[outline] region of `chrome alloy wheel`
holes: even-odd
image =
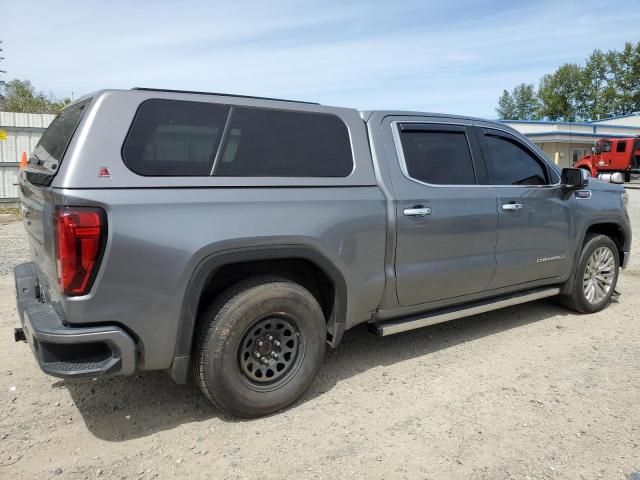
[[[587,301],[592,304],[598,304],[602,302],[610,292],[615,275],[615,259],[613,251],[608,247],[604,246],[596,249],[592,254],[587,262],[583,278],[583,289],[584,295]]]

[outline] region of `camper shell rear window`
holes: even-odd
[[[71,140],[91,100],[90,99],[83,102],[66,107],[60,114],[56,116],[44,133],[33,150],[26,173],[27,179],[32,183],[44,185],[49,185],[59,168]]]

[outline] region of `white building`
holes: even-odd
[[[503,122],[527,136],[535,143],[560,167],[569,167],[581,157],[590,152],[594,142],[600,138],[629,137],[640,136],[640,113],[612,118],[588,123],[541,121],[523,121],[507,120]]]
[[[603,120],[599,120],[593,123],[601,124],[640,127],[640,112],[635,112],[632,114],[626,115],[608,118]]]

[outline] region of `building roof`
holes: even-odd
[[[559,131],[557,132],[549,132],[529,133],[525,135],[532,141],[536,143],[548,143],[555,142],[560,143],[583,144],[592,144],[599,139],[604,138],[634,138],[636,135],[608,134],[600,134],[578,133],[563,131]]]
[[[624,115],[614,116],[603,119],[593,121],[592,123],[605,123],[613,120],[617,120],[631,118],[640,118],[640,112],[632,112],[634,113]]]

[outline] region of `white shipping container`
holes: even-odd
[[[0,202],[18,199],[18,190],[16,184],[18,180],[19,162],[24,151],[28,157],[29,156],[45,130],[56,116],[51,114],[41,114],[6,112],[0,112],[0,129],[6,133],[6,139],[0,139]]]
[[[18,181],[18,167],[16,166],[0,165],[0,202],[13,200],[18,198],[18,189],[17,185]]]
[[[0,140],[0,163],[15,162],[19,162],[22,154],[24,151],[29,156],[42,135],[42,131],[25,131],[10,129],[5,129],[7,133],[7,137],[6,140]],[[4,129],[1,125],[0,129]]]
[[[33,128],[42,130],[46,129],[51,122],[55,117],[55,115],[51,114],[26,113],[8,112],[0,112],[0,126],[8,126],[22,128]]]

